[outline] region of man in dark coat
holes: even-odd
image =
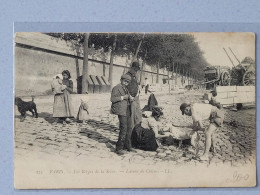
[[[136,152],[134,151],[136,150],[132,149],[131,140],[132,131],[131,118],[131,109],[130,96],[128,91],[126,87],[128,87],[127,86],[131,80],[130,76],[125,74],[121,76],[121,83],[117,85],[112,89],[111,96],[111,103],[112,101],[111,109],[111,113],[117,115],[118,115],[119,123],[119,128],[120,130],[118,140],[116,146],[116,153],[120,155],[125,154],[125,150]]]
[[[131,68],[126,74],[127,76],[128,74],[131,78],[131,80],[127,86],[128,91],[129,91],[131,103],[131,119],[132,129],[138,124],[140,124],[142,120],[142,112],[140,107],[139,94],[139,87],[138,82],[136,76],[137,72],[140,70],[140,66],[138,62],[133,62]]]

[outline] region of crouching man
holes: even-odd
[[[204,154],[199,158],[202,160],[209,160],[208,155],[212,142],[214,147],[215,143],[215,138],[214,134],[218,128],[222,126],[224,118],[224,112],[220,109],[219,109],[215,106],[208,104],[199,103],[189,104],[184,103],[180,105],[180,110],[182,111],[182,115],[187,115],[192,117],[193,121],[193,126],[195,130],[204,130],[204,128],[202,122],[204,120],[210,120],[210,124],[208,128],[205,131],[206,138]],[[219,105],[218,107],[221,108]]]
[[[131,81],[131,77],[126,74],[121,76],[121,83],[117,85],[112,89],[111,96],[111,103],[112,101],[111,109],[111,113],[117,115],[118,115],[119,123],[119,128],[120,130],[118,140],[116,146],[116,154],[121,155],[125,154],[125,150],[126,150],[134,152],[136,151],[132,148],[131,141],[132,130],[131,119],[131,109],[130,96],[128,91],[126,87],[129,83]]]

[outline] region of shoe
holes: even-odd
[[[123,150],[119,150],[115,152],[116,154],[120,155],[124,155],[125,153],[125,151]]]
[[[138,153],[137,152],[135,149],[131,148],[127,150],[130,152]]]

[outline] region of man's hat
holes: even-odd
[[[125,74],[121,76],[121,79],[124,80],[131,81],[131,76],[127,74]]]
[[[132,64],[132,68],[135,68],[136,70],[140,70],[140,66],[138,62],[133,62]]]
[[[185,108],[189,106],[189,104],[183,103],[182,105],[181,103],[180,110],[182,111],[182,115],[184,115],[184,112]]]

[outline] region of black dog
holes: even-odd
[[[38,115],[36,105],[34,102],[34,97],[32,97],[32,101],[26,102],[21,99],[22,98],[16,97],[15,100],[15,105],[19,106],[18,107],[18,110],[21,114],[22,118],[21,119],[22,122],[24,120],[26,116],[26,112],[29,111],[32,113],[33,117],[38,118]]]

